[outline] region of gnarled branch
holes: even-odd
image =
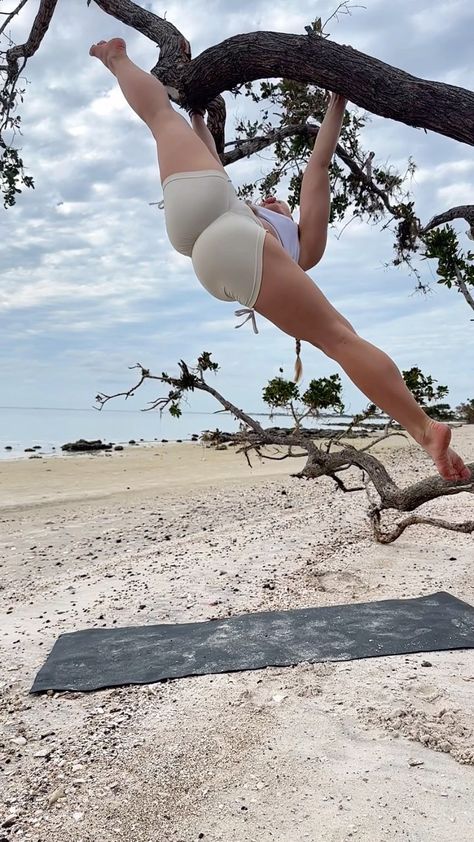
[[[264,149],[285,138],[301,135],[316,139],[321,126],[306,123],[289,125],[274,129],[261,136],[237,143],[235,147],[222,155],[221,159],[224,166],[234,163]],[[388,211],[394,215],[396,211],[391,204],[387,193],[379,187],[374,182],[345,150],[341,145],[337,144],[335,153],[362,184],[366,186],[381,199]]]
[[[413,515],[408,517],[396,524],[390,532],[382,530],[380,519],[380,513],[377,509],[373,509],[369,514],[374,536],[379,543],[386,544],[394,542],[405,530],[408,527],[414,525],[428,525],[459,532],[466,534],[470,534],[474,532],[474,520],[458,523],[447,521],[443,519]]]
[[[18,77],[18,62],[21,57],[26,60],[35,54],[41,44],[44,37],[49,28],[58,0],[41,0],[40,6],[34,21],[27,41],[23,44],[12,47],[7,51],[6,56],[8,67],[9,82],[12,83]]]
[[[347,488],[336,475],[352,466],[358,467],[370,480],[376,491],[380,501],[376,505],[372,504],[369,515],[378,541],[389,542],[399,536],[388,538],[380,531],[380,540],[375,526],[380,522],[380,513],[384,510],[393,509],[404,512],[412,511],[425,503],[443,496],[451,496],[464,492],[474,493],[474,462],[468,465],[471,471],[471,479],[454,483],[437,476],[433,476],[401,489],[392,478],[383,464],[365,449],[359,449],[348,445],[337,451],[325,452],[314,443],[313,438],[296,431],[283,435],[273,430],[266,430],[250,416],[233,404],[205,382],[202,368],[190,369],[182,360],[179,364],[182,377],[156,376],[139,364],[133,367],[140,369],[140,380],[136,385],[125,391],[112,395],[99,394],[97,399],[101,407],[111,399],[119,396],[130,397],[146,379],[157,380],[172,386],[174,391],[167,397],[152,402],[151,408],[157,407],[161,409],[180,398],[185,391],[201,390],[210,394],[228,411],[245,425],[246,429],[231,435],[226,435],[224,439],[241,446],[238,452],[243,452],[250,465],[249,454],[253,449],[261,458],[281,459],[299,455],[292,453],[292,448],[300,448],[307,456],[307,462],[303,469],[293,476],[300,478],[313,479],[326,476],[334,480],[342,491],[363,490],[358,488]],[[286,448],[287,455],[267,455],[261,451],[270,445]],[[412,523],[430,523],[429,519],[408,519],[398,526],[399,534]],[[433,525],[444,526],[447,521],[433,522]],[[472,531],[470,520],[467,527],[462,531]],[[444,527],[458,529],[458,525]]]
[[[465,281],[458,267],[456,267],[457,286],[459,290],[471,308],[474,310],[474,298],[468,289]]]
[[[421,234],[425,234],[434,228],[439,226],[454,219],[463,218],[467,221],[471,229],[474,228],[474,205],[463,205],[454,207],[433,217],[420,231]]]
[[[160,47],[160,55],[158,61],[151,71],[168,89],[171,99],[185,108],[191,104],[182,96],[182,79],[191,60],[191,51],[189,43],[178,28],[164,18],[139,6],[131,0],[93,0],[103,11],[140,32]],[[218,153],[224,149],[224,139],[226,112],[225,102],[222,96],[217,95],[202,104],[208,108],[208,126],[214,137]]]
[[[185,98],[195,106],[204,105],[224,90],[232,90],[244,82],[267,78],[285,78],[304,83],[315,84],[341,94],[352,102],[374,114],[401,122],[411,126],[431,130],[474,146],[474,92],[452,85],[421,79],[361,52],[313,34],[301,35],[261,31],[232,37],[204,51],[187,66],[182,82]]]

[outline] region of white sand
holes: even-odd
[[[252,611],[419,596],[443,589],[474,604],[474,537],[417,526],[410,529],[394,544],[384,547],[373,543],[365,517],[365,493],[341,494],[328,479],[309,483],[289,477],[305,460],[272,462],[248,468],[242,456],[186,445],[133,449],[105,456],[53,458],[0,463],[0,659],[0,839],[63,842],[194,842],[271,842],[386,840],[472,842],[474,759],[474,652],[455,651],[189,678],[156,685],[82,694],[27,695],[34,677],[58,635],[82,628],[193,621]],[[384,445],[383,460],[403,484],[431,474],[430,463],[417,448],[391,440]],[[464,494],[424,506],[422,511],[459,520],[473,518],[473,496]],[[474,456],[474,426],[455,430],[455,444],[466,459]]]

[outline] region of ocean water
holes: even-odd
[[[33,455],[24,449],[38,447],[38,453],[62,455],[61,445],[81,438],[126,445],[132,439],[138,442],[189,440],[194,433],[200,435],[202,431],[219,429],[229,432],[239,430],[239,423],[228,413],[208,413],[186,412],[178,419],[174,419],[166,412],[161,415],[157,411],[143,412],[135,410],[104,410],[63,408],[27,407],[0,407],[0,459],[24,458]],[[337,416],[326,416],[317,420],[305,419],[304,426],[329,427],[351,419]],[[291,417],[277,415],[272,418],[255,415],[263,426],[291,426]]]

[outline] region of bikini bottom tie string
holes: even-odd
[[[253,330],[256,335],[259,332],[257,327],[255,315],[255,310],[247,308],[243,308],[235,311],[235,316],[240,317],[246,316],[243,322],[235,326],[235,328],[240,328],[250,320],[251,320]]]

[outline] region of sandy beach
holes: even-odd
[[[458,650],[186,678],[163,683],[94,692],[28,695],[35,675],[60,634],[86,628],[200,621],[250,612],[422,596],[442,589],[474,605],[474,537],[422,526],[411,527],[391,546],[375,544],[366,518],[366,492],[342,494],[328,478],[309,483],[289,476],[305,463],[300,459],[247,464],[242,455],[188,443],[134,448],[102,455],[42,458],[0,462],[0,648],[0,841],[67,842],[219,842],[336,842],[406,840],[410,842],[472,842],[474,767],[474,651]],[[412,443],[396,437],[378,446],[376,452],[401,485],[433,474],[429,459]],[[462,494],[424,505],[422,512],[457,520],[473,518],[473,495]],[[468,462],[474,458],[474,425],[454,430],[454,445]]]

